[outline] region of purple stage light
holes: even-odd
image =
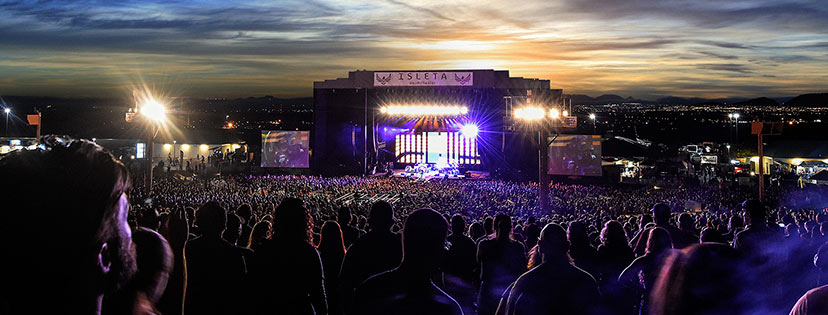
[[[461,127],[460,131],[463,136],[467,138],[472,138],[470,139],[476,138],[479,132],[479,127],[473,124],[466,124]]]

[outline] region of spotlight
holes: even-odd
[[[561,118],[560,117],[560,112],[558,109],[554,108],[551,108],[549,112],[549,117],[553,119]]]
[[[545,110],[540,107],[523,107],[521,108],[517,108],[514,112],[514,116],[516,119],[523,120],[531,121],[543,119],[546,115]]]
[[[429,105],[391,105],[389,106],[381,107],[380,112],[384,114],[395,116],[460,116],[468,113],[468,108],[464,106],[451,106]]]
[[[478,136],[479,130],[478,126],[477,126],[473,124],[466,124],[461,127],[460,131],[462,135],[466,138],[475,138]]]
[[[165,120],[166,116],[165,111],[166,111],[163,105],[157,101],[153,99],[148,99],[143,105],[140,109],[140,113],[149,119],[155,122],[161,122]]]
[[[11,112],[10,108],[5,108],[4,111],[7,115],[8,114]]]
[[[590,113],[592,114],[589,114],[589,119],[594,120],[596,119],[596,115],[594,113]]]

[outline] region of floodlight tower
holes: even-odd
[[[4,110],[5,115],[6,113],[5,129],[4,136],[8,136],[8,126],[9,116],[11,112],[11,109],[7,107]]]
[[[538,157],[539,208],[544,213],[548,213],[549,201],[548,151],[549,144],[551,143],[547,141],[547,134],[550,127],[554,130],[560,128],[574,127],[577,120],[573,117],[569,117],[569,110],[562,110],[558,107],[552,107],[548,109],[544,106],[540,106],[529,104],[515,109],[513,113],[514,120],[518,121],[537,129]]]
[[[166,111],[167,112],[166,106],[149,93],[145,91],[141,93],[143,97],[137,97],[137,91],[134,91],[133,94],[135,98],[135,111],[132,113],[127,113],[127,120],[130,121],[135,113],[140,114],[144,122],[148,125],[147,143],[147,147],[148,154],[146,155],[148,168],[147,172],[148,176],[146,179],[147,189],[151,193],[153,185],[153,167],[154,145],[154,140],[163,124],[167,121]]]

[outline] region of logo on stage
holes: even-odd
[[[374,72],[374,86],[473,86],[473,72]]]

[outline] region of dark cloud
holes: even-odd
[[[730,63],[724,64],[712,63],[710,64],[699,64],[695,65],[698,69],[719,71],[734,72],[744,74],[748,74],[754,72],[742,64],[738,64]]]
[[[400,6],[416,11],[424,13],[431,16],[442,20],[451,21],[455,21],[455,20],[444,15],[434,10],[428,8],[416,6],[401,1],[395,0],[385,0],[389,3]]]

